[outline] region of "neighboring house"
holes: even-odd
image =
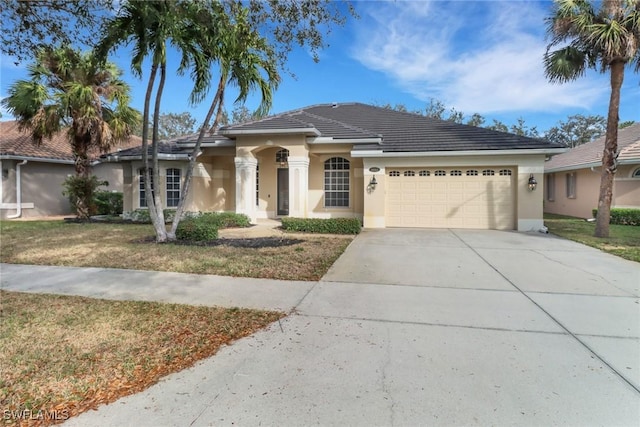
[[[0,218],[5,219],[21,217],[26,218],[71,214],[71,208],[67,198],[62,193],[64,180],[70,175],[75,174],[73,157],[70,144],[65,131],[58,133],[51,139],[44,139],[40,145],[36,145],[28,133],[20,132],[16,121],[0,122],[0,169],[2,173],[2,184],[0,188]],[[93,172],[99,179],[108,181],[109,186],[101,188],[111,191],[122,191],[123,178],[122,165],[94,162]],[[132,136],[123,147],[128,148],[141,145],[141,139]],[[94,153],[93,157],[98,159],[98,153]]]
[[[543,226],[542,209],[542,189],[528,190],[530,177],[542,181],[545,156],[567,150],[549,142],[357,103],[343,103],[312,106],[272,116],[258,121],[221,128],[218,134],[206,136],[198,156],[192,185],[186,207],[186,211],[233,211],[246,214],[254,221],[259,218],[296,217],[357,217],[363,219],[363,227],[434,227],[537,230]],[[176,206],[181,193],[188,160],[196,139],[195,135],[164,143],[159,147],[160,183],[154,186],[169,208]],[[124,207],[126,212],[146,207],[140,147],[105,156],[108,161],[124,163]]]
[[[604,146],[605,136],[590,142],[576,147],[565,153],[553,156],[545,165],[545,197],[544,212],[583,218],[593,218],[592,210],[597,208],[600,188],[602,165],[602,157]],[[627,207],[640,208],[640,123],[618,130],[618,145],[617,170],[614,178],[612,207]]]

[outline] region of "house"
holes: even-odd
[[[438,227],[519,230],[538,230],[543,226],[542,191],[529,190],[529,180],[542,181],[545,156],[567,150],[550,142],[450,122],[358,103],[335,103],[307,107],[283,113],[252,122],[220,128],[217,134],[206,135],[199,154],[186,207],[186,211],[233,211],[246,214],[255,222],[258,218],[297,217],[357,217],[362,219],[364,227]],[[188,160],[198,136],[195,135],[161,144],[159,148],[160,183],[153,188],[159,188],[166,207],[176,207],[181,193]],[[139,147],[105,156],[106,161],[124,163],[124,210],[129,211],[146,208],[143,171]]]
[[[605,141],[605,135],[591,142],[577,146],[566,153],[555,155],[545,163],[545,193],[544,212],[583,218],[593,218],[592,210],[597,208],[600,186],[603,150]],[[612,207],[627,207],[640,208],[640,123],[636,123],[618,131],[618,146],[617,169],[614,179],[613,190]]]
[[[70,175],[75,175],[73,155],[65,132],[60,132],[50,139],[44,139],[40,145],[36,145],[28,133],[19,131],[17,121],[0,122],[0,169],[2,173],[2,184],[0,188],[0,219],[27,218],[71,214],[71,208],[67,198],[62,195],[64,180]],[[99,179],[108,181],[109,186],[104,188],[111,191],[122,191],[123,178],[122,165],[110,163],[101,163],[94,161],[93,172]],[[141,145],[141,139],[132,136],[123,148]],[[97,160],[99,153],[93,153],[92,157]]]

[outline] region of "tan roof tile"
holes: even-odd
[[[564,170],[574,167],[577,168],[591,166],[595,164],[601,163],[602,155],[604,147],[605,136],[588,143],[580,145],[564,153],[553,156],[550,160],[545,163],[545,171]],[[618,161],[640,159],[640,123],[635,123],[634,125],[618,130],[618,148],[620,152]]]
[[[56,134],[50,139],[44,139],[40,145],[36,145],[28,132],[20,132],[16,121],[5,121],[0,123],[0,156],[30,157],[57,160],[67,160],[72,161],[73,157],[71,146],[67,137],[66,131],[62,131]],[[115,149],[125,149],[141,145],[141,138],[132,135],[126,142],[113,147]],[[101,154],[97,150],[93,150],[90,155],[92,159],[97,159]]]

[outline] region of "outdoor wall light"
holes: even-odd
[[[369,192],[370,192],[374,191],[377,185],[378,184],[374,174],[371,179],[369,183],[368,188]]]
[[[530,191],[534,191],[537,187],[537,182],[533,174],[531,174],[528,181],[528,188]]]

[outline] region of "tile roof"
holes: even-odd
[[[382,143],[365,144],[356,146],[353,150],[381,150],[386,152],[457,151],[522,149],[538,149],[563,148],[562,145],[539,139],[530,138],[507,133],[430,118],[416,114],[396,111],[359,103],[341,103],[316,105],[283,113],[261,120],[222,128],[221,133],[229,136],[249,130],[256,131],[267,129],[286,129],[291,120],[312,125],[325,137],[331,137],[335,139],[373,138],[382,137]]]
[[[582,167],[589,167],[595,165],[601,164],[601,160],[605,141],[605,135],[593,141],[580,145],[567,152],[553,156],[550,160],[545,163],[545,171],[566,170],[573,168],[578,169]],[[640,122],[618,131],[618,149],[620,153],[618,157],[618,161],[636,161],[640,163]]]
[[[66,161],[73,162],[73,157],[72,150],[65,131],[62,131],[56,134],[50,139],[44,139],[40,145],[36,145],[28,133],[19,131],[17,121],[5,121],[0,123],[0,156],[9,157],[21,157],[30,158],[49,159],[53,161]],[[123,143],[117,147],[127,148],[141,145],[141,138],[132,135],[127,142]],[[90,153],[91,159],[96,159],[102,154],[95,150]]]

